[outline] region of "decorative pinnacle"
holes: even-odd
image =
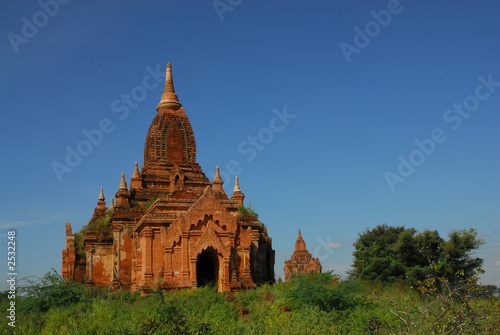
[[[115,203],[114,202],[114,197],[112,197],[111,200],[110,209],[114,208]]]
[[[119,190],[126,190],[124,191],[128,190],[127,185],[125,179],[124,173],[122,173],[121,178],[121,180]]]
[[[139,170],[138,168],[138,164],[139,163],[135,162],[135,166],[132,178],[134,179],[136,178],[140,178]]]
[[[103,192],[103,188],[101,188],[100,193],[98,200],[100,201],[104,201],[105,199]]]
[[[235,180],[235,185],[233,193],[235,193],[240,192],[241,194],[241,190],[239,184],[238,178],[236,175]]]
[[[179,101],[178,97],[175,93],[172,76],[172,69],[170,63],[167,64],[164,92],[161,97],[161,100],[157,108],[157,111],[161,107],[165,107],[170,108],[176,110],[182,106]]]
[[[301,235],[300,228],[299,231],[297,239],[295,245],[295,250],[298,251],[306,251],[306,244]]]
[[[173,86],[172,71],[171,65],[168,61],[167,65],[166,74],[165,86],[164,89],[164,93],[175,93],[174,84]]]
[[[216,170],[216,174],[214,178],[213,183],[223,183],[223,182],[220,175],[219,168],[217,165]]]

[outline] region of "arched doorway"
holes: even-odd
[[[211,247],[198,255],[196,266],[197,280],[197,286],[199,287],[207,285],[213,285],[218,286],[218,280],[219,264],[217,255],[215,251]]]

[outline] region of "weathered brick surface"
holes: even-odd
[[[102,233],[89,230],[84,241],[86,257],[78,263],[75,259],[75,246],[70,224],[66,223],[66,247],[63,251],[63,277],[91,285],[110,286],[115,289],[147,292],[159,288],[166,290],[196,287],[212,279],[217,285],[219,291],[231,291],[267,282],[274,281],[274,250],[266,229],[256,217],[239,217],[238,205],[243,204],[244,196],[238,185],[230,199],[224,192],[220,178],[210,182],[196,161],[196,145],[191,124],[173,89],[171,67],[168,65],[164,92],[146,138],[143,167],[140,172],[136,166],[128,188],[123,178],[120,184],[112,214],[109,231]],[[102,193],[92,219],[105,218],[107,210]]]
[[[62,275],[64,278],[75,279],[75,270],[76,254],[74,238],[72,232],[71,224],[69,222],[65,224],[66,236],[66,247],[62,253]]]

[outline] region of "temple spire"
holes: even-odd
[[[237,201],[239,205],[243,205],[245,195],[242,193],[240,188],[239,185],[238,177],[236,175],[235,180],[235,185],[233,193],[231,197],[231,200],[235,200]]]
[[[212,183],[214,192],[217,194],[223,194],[223,198],[227,198],[227,196],[223,190],[223,181],[221,178],[219,168],[217,165],[216,169],[216,173],[214,179]]]
[[[105,199],[104,197],[103,190],[101,187],[100,193],[98,199],[97,206],[94,211],[94,213],[92,217],[92,220],[94,220],[105,215],[105,211],[107,210],[106,205]]]
[[[298,236],[295,245],[295,251],[306,251],[307,253],[306,245],[305,241],[303,239],[299,228]]]
[[[125,180],[125,176],[122,172],[121,177],[120,186],[117,193],[115,194],[115,198],[116,202],[115,203],[115,207],[120,208],[121,208],[125,207],[129,205],[128,200],[128,198],[130,194],[128,190],[127,184]]]
[[[175,93],[174,85],[173,84],[172,71],[171,64],[167,62],[166,77],[164,91],[164,93]]]
[[[104,201],[105,199],[103,192],[103,188],[101,188],[100,193],[98,200],[100,201]]]
[[[219,166],[216,167],[216,172],[213,182],[220,183],[222,182],[221,176],[220,175]]]
[[[241,190],[239,186],[238,176],[236,176],[235,179],[235,185],[233,193],[238,192],[242,193],[241,192]]]
[[[141,188],[142,184],[142,180],[139,171],[138,164],[136,161],[135,164],[133,175],[130,182],[130,189],[137,189]]]
[[[122,172],[121,179],[119,190],[128,190],[126,181],[125,180],[124,172],[123,174]]]
[[[157,107],[157,112],[161,108],[167,108],[175,110],[179,109],[182,106],[179,101],[178,97],[175,93],[173,81],[172,76],[172,69],[170,63],[167,64],[164,92],[162,95],[161,100]]]
[[[136,161],[135,164],[133,175],[132,178],[140,178],[140,176],[138,167],[138,163]]]

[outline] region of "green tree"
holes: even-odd
[[[430,276],[436,275],[436,266],[442,262],[443,254],[443,250],[442,246],[444,242],[437,231],[432,231],[426,230],[419,234],[415,229],[411,229],[404,232],[399,235],[397,242],[393,245],[392,249],[398,259],[403,265],[405,269],[405,275],[404,279],[412,283],[424,280]]]
[[[354,243],[355,250],[353,254],[354,257],[353,270],[349,273],[352,278],[388,282],[403,278],[405,274],[404,269],[404,263],[399,259],[397,254],[393,248],[398,241],[400,235],[404,232],[414,230],[408,230],[403,227],[394,227],[385,225],[377,225],[374,229],[364,231]]]
[[[473,256],[472,252],[480,247],[484,242],[477,237],[477,233],[475,229],[450,231],[447,242],[440,237],[438,232],[426,230],[419,233],[413,228],[396,227],[388,226],[384,224],[363,232],[354,243],[355,250],[353,254],[354,258],[353,269],[350,273],[351,277],[356,279],[371,280],[390,282],[404,280],[413,283],[421,282],[430,277],[444,277],[452,286],[462,280],[473,277],[476,269],[482,265],[483,260]]]
[[[472,256],[472,252],[484,244],[483,240],[477,238],[477,231],[473,229],[466,230],[451,231],[448,236],[450,239],[442,244],[443,253],[439,276],[440,275],[447,278],[453,284],[457,283],[458,281],[468,279],[474,276],[476,269],[482,266],[483,260],[480,258]]]

